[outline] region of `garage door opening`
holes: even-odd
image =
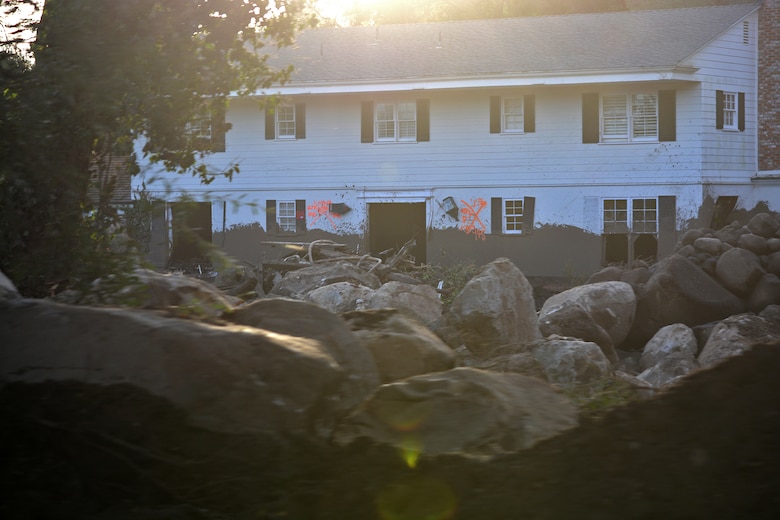
[[[423,201],[419,203],[369,203],[368,208],[369,219],[368,239],[369,251],[375,255],[388,251],[387,256],[400,250],[403,245],[411,239],[415,240],[416,244],[410,252],[417,264],[426,263],[426,205]]]

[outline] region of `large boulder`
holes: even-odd
[[[44,300],[21,300],[21,304],[4,309],[0,316],[0,336],[4,339],[0,353],[0,378],[4,383],[21,382],[72,381],[101,386],[127,384],[168,400],[184,412],[191,424],[214,431],[238,434],[258,433],[328,435],[337,420],[348,413],[360,399],[349,394],[355,388],[351,373],[338,363],[317,339],[300,337],[235,325],[216,325],[164,317],[156,312],[64,305]]]
[[[674,254],[656,264],[653,274],[641,291],[638,298],[636,316],[631,331],[623,344],[624,348],[631,350],[643,349],[645,345],[660,328],[675,323],[682,323],[691,327],[713,321],[717,321],[732,315],[742,313],[745,306],[741,299],[726,289],[690,260],[678,254]]]
[[[350,282],[338,282],[331,284],[316,288],[305,295],[304,299],[337,314],[366,308],[366,303],[373,290],[368,287]]]
[[[268,298],[255,301],[250,304],[225,315],[225,319],[235,323],[286,335],[310,339],[316,341],[317,345],[349,374],[349,381],[342,385],[340,394],[333,396],[343,401],[346,406],[351,407],[356,405],[379,385],[379,377],[374,359],[371,353],[340,317],[313,303],[282,298]]]
[[[17,289],[11,280],[0,270],[0,302],[4,300],[20,298],[20,295]]]
[[[731,292],[741,297],[749,295],[757,282],[764,274],[759,258],[756,254],[746,249],[738,248],[732,248],[724,253],[717,259],[716,270],[718,280]]]
[[[533,343],[532,348],[533,355],[548,382],[563,386],[571,386],[585,384],[611,376],[613,372],[613,368],[599,346],[594,343],[581,341],[573,338],[559,337],[550,337]]]
[[[304,299],[306,294],[320,287],[340,282],[349,282],[356,285],[362,285],[374,289],[380,288],[381,280],[373,274],[347,261],[338,261],[330,263],[316,263],[309,266],[286,273],[279,282],[275,284],[268,294],[274,296],[280,296],[300,300]]]
[[[455,356],[452,350],[425,326],[401,313],[396,309],[381,309],[377,310],[356,311],[344,314],[343,318],[354,333],[374,357],[381,382],[385,383],[417,375],[451,369],[455,367]]]
[[[638,374],[637,378],[651,386],[652,388],[658,389],[675,383],[700,367],[695,359],[691,358],[667,357],[660,360],[658,363]]]
[[[547,309],[543,315],[540,311],[539,322],[540,331],[545,338],[553,335],[574,337],[584,341],[596,343],[611,363],[616,364],[618,360],[613,341],[610,336],[577,301],[565,301],[558,305]]]
[[[370,294],[366,302],[366,309],[372,309],[393,308],[408,316],[413,318],[427,325],[432,325],[438,322],[442,316],[442,303],[438,293],[434,287],[426,284],[413,284],[396,281],[388,281]]]
[[[780,338],[780,317],[776,314],[766,313],[765,315],[745,314],[731,316],[723,320],[714,327],[698,358],[699,364],[703,367],[709,367],[719,363],[728,358],[742,354],[756,344],[773,342]]]
[[[606,355],[613,363],[617,361],[613,345],[619,345],[629,333],[633,322],[636,309],[636,298],[632,285],[621,281],[606,281],[578,286],[552,296],[544,304],[539,313],[540,328],[560,335],[578,337],[584,340],[597,342],[604,350]],[[607,334],[610,341],[606,342],[601,331]],[[583,310],[580,312],[571,312],[578,308]]]
[[[577,425],[577,411],[571,402],[543,381],[517,374],[497,373],[471,368],[460,367],[448,371],[418,376],[382,386],[358,410],[342,423],[335,436],[338,443],[346,444],[363,437],[400,447],[405,453],[432,455],[447,453],[463,453],[475,455],[495,455],[529,448],[540,441]]]
[[[464,287],[454,299],[447,315],[447,322],[456,329],[464,343],[471,351],[479,355],[488,353],[497,346],[512,343],[528,343],[541,338],[537,320],[533,288],[521,271],[507,258],[499,258],[483,267]]]
[[[693,331],[690,327],[681,323],[676,323],[661,328],[645,346],[641,355],[639,363],[639,367],[641,371],[651,368],[666,358],[673,358],[680,359],[695,360],[697,355],[698,347],[697,341]]]

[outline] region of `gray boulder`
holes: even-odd
[[[545,338],[553,335],[574,337],[584,341],[596,343],[611,363],[615,364],[619,361],[611,337],[577,301],[563,301],[560,305],[547,309],[545,314],[540,313],[539,320],[540,331]]]
[[[748,309],[753,312],[759,312],[770,305],[780,304],[780,277],[771,273],[762,276],[756,284],[748,300]]]
[[[640,373],[637,378],[656,389],[658,389],[675,383],[700,367],[694,358],[685,358],[670,356],[662,359],[656,364]]]
[[[733,248],[720,255],[717,262],[716,271],[718,280],[729,290],[733,293],[740,296],[748,296],[757,282],[764,274],[760,261],[757,255],[745,249],[737,248]]]
[[[689,260],[677,253],[657,263],[653,274],[641,291],[638,298],[636,315],[632,329],[624,344],[627,349],[641,349],[661,327],[675,323],[682,323],[690,327],[722,319],[744,311],[744,305],[740,298],[730,292]]]
[[[695,360],[698,349],[697,341],[693,331],[690,327],[681,323],[676,323],[661,328],[645,346],[639,361],[639,367],[641,371],[647,370],[667,358],[671,358]]]
[[[576,409],[570,401],[543,381],[517,374],[494,373],[472,368],[457,368],[448,371],[418,376],[382,386],[358,410],[342,423],[335,436],[337,443],[348,444],[359,438],[369,438],[381,443],[398,446],[407,456],[407,461],[417,454],[434,455],[452,453],[486,456],[499,455],[529,448],[541,441],[576,426],[578,422]]]
[[[425,284],[412,284],[395,281],[389,281],[371,293],[366,300],[366,309],[373,309],[392,308],[397,309],[402,313],[430,326],[439,321],[442,316],[442,303],[435,288]]]
[[[780,338],[780,320],[771,314],[767,314],[768,317],[751,314],[741,314],[726,318],[716,325],[712,331],[698,358],[701,367],[711,367],[730,357],[739,355],[750,349],[757,343],[770,343]]]
[[[328,310],[336,314],[357,310],[365,309],[370,295],[372,294],[373,290],[363,285],[357,285],[351,282],[338,282],[331,284],[316,288],[305,295],[304,299]]]
[[[9,300],[13,299],[20,298],[20,295],[17,289],[11,280],[0,270],[0,301],[5,300]]]
[[[763,212],[757,214],[750,219],[746,226],[746,227],[750,232],[767,239],[775,237],[780,229],[780,221],[778,221],[777,217],[769,213]]]
[[[612,341],[612,345],[619,345],[625,338],[631,329],[636,309],[636,297],[632,286],[626,282],[612,281],[584,285],[575,287],[552,296],[543,305],[539,313],[539,322],[548,321],[561,307],[575,303],[584,310],[600,328],[608,334]],[[576,334],[564,331],[563,335],[579,337]]]
[[[313,303],[282,298],[272,298],[254,301],[250,304],[225,315],[225,319],[237,324],[291,336],[304,338],[315,341],[319,348],[328,355],[349,374],[349,379],[332,398],[342,400],[345,406],[350,407],[355,406],[379,385],[379,377],[373,357],[360,340],[340,317]]]
[[[22,300],[23,304],[5,309],[0,315],[0,336],[4,339],[0,353],[0,381],[38,383],[46,381],[73,381],[96,385],[129,384],[166,399],[181,409],[191,424],[214,431],[236,434],[266,433],[281,434],[318,434],[328,436],[338,419],[350,412],[357,402],[356,398],[344,400],[354,388],[349,374],[315,339],[299,337],[234,325],[212,325],[189,320],[166,318],[155,312],[64,305],[44,300]]]
[[[343,319],[357,337],[373,356],[381,382],[385,383],[421,374],[448,370],[455,367],[455,355],[451,348],[443,342],[425,326],[401,313],[396,309],[382,309],[350,312],[343,315]]]
[[[268,294],[274,296],[280,296],[300,300],[304,299],[307,294],[317,288],[339,282],[347,282],[368,287],[372,289],[380,288],[381,282],[377,276],[346,261],[339,261],[330,263],[315,263],[310,266],[288,272],[275,284]]]
[[[533,343],[531,347],[534,358],[540,367],[548,382],[564,386],[570,386],[587,383],[604,378],[609,377],[613,374],[613,368],[598,345],[594,343],[581,341],[573,338],[557,337],[551,337]]]
[[[477,355],[482,355],[503,344],[531,342],[541,337],[537,321],[536,310],[532,286],[518,268],[506,258],[499,258],[483,267],[464,287],[454,299],[447,315],[447,321],[458,333],[464,344]]]

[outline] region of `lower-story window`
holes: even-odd
[[[604,246],[604,264],[629,264],[636,260],[652,261],[656,259],[658,251],[658,202],[656,198],[617,198],[613,199],[603,199],[602,207]]]
[[[534,220],[535,197],[500,198],[496,197],[491,199],[491,234],[529,234],[533,232]]]
[[[302,234],[306,232],[306,203],[304,199],[286,200],[278,200],[270,199],[266,201],[266,232],[273,234],[280,234],[285,235],[298,234]]]
[[[295,200],[290,201],[277,201],[277,223],[281,232],[296,232],[296,221]]]

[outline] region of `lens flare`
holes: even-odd
[[[376,503],[381,520],[449,520],[453,518],[456,510],[457,501],[452,489],[439,479],[417,474],[410,477],[390,484],[381,490]]]

